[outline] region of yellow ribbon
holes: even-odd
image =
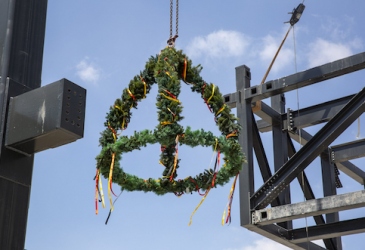
[[[146,93],[147,89],[146,83],[142,77],[141,75],[140,78],[144,85],[144,94],[143,98],[145,98],[146,97]]]
[[[136,100],[134,96],[130,90],[129,89],[128,87],[127,91],[135,103],[136,101]],[[134,107],[133,106],[133,103],[132,103],[130,108]]]
[[[209,102],[214,95],[215,90],[215,86],[216,85],[212,84],[212,93],[208,100],[207,101],[208,104]]]
[[[206,192],[204,196],[193,212],[190,217],[190,220],[188,225],[190,226],[192,223],[192,219],[194,215],[199,208],[202,204],[206,198],[210,190],[210,187],[207,191],[206,189]]]
[[[223,107],[219,109],[215,115],[216,116],[217,116],[225,109],[226,105],[225,104],[222,106]]]
[[[172,101],[180,103],[180,101],[179,100],[166,95],[162,93],[158,93],[167,99]]]
[[[112,153],[112,158],[110,168],[108,183],[108,195],[110,203],[111,208],[110,211],[112,212],[114,209],[112,198],[111,192],[112,178],[114,165],[115,157],[115,153]]]
[[[123,117],[122,125],[122,129],[125,129],[125,117]]]
[[[168,121],[164,121],[160,123],[160,124],[164,126],[167,125],[174,124],[172,122]]]
[[[122,124],[121,128],[124,129],[125,123],[125,117],[123,117]],[[118,110],[122,111],[120,107],[121,106],[115,105],[114,104],[114,108],[118,109]],[[109,122],[108,125],[110,125]],[[116,140],[116,138],[113,139]]]
[[[132,98],[134,100],[135,97],[134,96],[130,90],[129,91],[129,87],[127,90],[129,94]]]
[[[185,81],[186,77],[187,69],[187,60],[185,57],[184,62],[184,68],[182,76],[184,81]]]
[[[103,191],[102,182],[101,177],[100,179],[101,175],[99,171],[99,189],[101,197],[102,204],[103,208],[105,208],[104,195]]]
[[[223,213],[222,220],[221,224],[222,224],[223,227],[225,223],[226,210],[226,208]]]

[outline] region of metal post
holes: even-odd
[[[249,68],[244,65],[236,68],[236,86],[237,104],[236,102],[238,120],[242,128],[241,132],[239,136],[239,142],[242,147],[244,153],[246,158],[247,162],[243,164],[243,167],[240,173],[239,178],[240,208],[241,207],[240,211],[241,225],[247,227],[251,227],[251,214],[250,197],[254,191],[254,182],[253,159],[252,120],[253,115],[252,113],[251,102],[243,99],[242,96],[244,89],[250,87],[250,81],[251,77]]]
[[[274,164],[275,172],[280,169],[282,165],[286,163],[288,159],[288,155],[287,136],[286,132],[282,131],[282,123],[278,124],[273,124],[272,128],[273,140]],[[285,98],[284,93],[276,96],[271,97],[271,107],[279,113],[285,113]],[[279,195],[280,204],[282,205],[291,203],[290,192],[290,185]],[[292,221],[287,221],[278,225],[287,229],[293,229]]]
[[[323,152],[320,156],[321,160],[322,172],[323,192],[325,197],[328,196],[336,195],[337,193],[335,182],[335,168],[333,163],[330,163],[329,155],[324,153]],[[330,213],[326,214],[326,222],[327,224],[337,222],[339,221],[339,212],[333,212],[335,213]],[[333,239],[333,242],[335,242],[337,250],[342,250],[342,244],[341,237],[337,237]]]
[[[2,0],[0,3],[0,55],[1,59],[0,70],[1,74],[0,87],[0,123],[1,129],[0,142],[1,146],[0,173],[0,249],[6,249],[23,250],[25,242],[26,228],[30,194],[33,164],[33,155],[27,156],[15,152],[4,147],[4,139],[7,109],[9,97],[16,96],[30,90],[40,87],[46,17],[47,0]]]

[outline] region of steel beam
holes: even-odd
[[[355,95],[351,95],[345,97],[334,100],[316,105],[295,111],[291,111],[292,118],[288,120],[287,114],[282,114],[283,125],[283,129],[286,129],[291,121],[296,129],[308,127],[314,125],[321,124],[319,123],[327,122],[343,108]]]
[[[244,98],[253,102],[257,101],[280,94],[326,80],[346,74],[354,72],[365,68],[365,52],[363,52],[358,54],[329,63],[301,72],[271,81],[267,82],[263,84],[250,87],[245,89],[244,94]]]
[[[359,168],[355,165],[348,161],[343,161],[345,162],[336,163],[335,165],[339,170],[347,175],[359,183],[363,185],[365,184],[365,172]]]
[[[315,136],[306,144],[263,185],[251,198],[251,208],[256,209],[261,209],[265,207],[283,191],[297,175],[301,172],[326,148],[349,126],[364,112],[365,100],[365,89],[363,89],[350,100],[341,111],[336,114],[323,128],[319,130]]]
[[[359,218],[355,219],[349,220],[317,226],[312,226],[307,228],[303,228],[292,230],[288,232],[290,241],[297,244],[320,239],[330,238],[348,235],[360,233],[365,233],[365,218]]]
[[[344,107],[346,103],[352,99],[355,95],[351,95],[345,97],[319,104],[299,110],[291,111],[292,118],[288,120],[287,114],[281,114],[281,118],[283,125],[283,129],[287,129],[290,121],[296,129],[303,128],[329,121],[334,115]],[[264,120],[257,121],[260,132],[268,132],[272,130],[272,124],[270,120],[264,117],[270,116],[274,111],[271,107],[266,105],[262,110],[261,108],[261,113],[256,114]],[[265,115],[259,115],[264,111]],[[272,114],[271,117],[275,117]]]
[[[292,249],[301,250],[309,250],[307,249],[316,250],[322,250],[326,249],[316,244],[309,241],[306,242],[296,243],[291,242],[289,238],[288,230],[277,225],[273,224],[272,225],[258,226],[252,226],[248,228],[250,230],[263,236],[279,243],[288,247]]]
[[[263,145],[259,132],[257,127],[256,122],[253,122],[252,127],[253,146],[260,171],[264,182],[266,182],[272,175],[270,167],[267,158]],[[280,200],[278,197],[271,203],[271,206],[276,206],[281,205]],[[255,121],[253,114],[252,116],[252,121]]]
[[[261,173],[264,182],[266,182],[272,175],[272,174],[267,158],[263,145],[257,126],[256,122],[252,122],[254,123],[252,124],[253,132],[252,130],[253,140],[253,145],[255,153],[258,163]],[[252,120],[254,121],[254,117],[252,114]]]
[[[281,124],[282,120],[281,117],[281,113],[280,113],[265,103],[261,101],[257,101],[259,102],[252,103],[253,107],[252,109],[255,114],[267,122],[272,125],[277,125]]]
[[[306,201],[298,203],[279,206],[265,209],[257,210],[252,213],[253,218],[252,220],[254,224],[259,225],[266,225],[283,222],[291,220],[331,213],[341,211],[357,208],[364,207],[365,205],[365,190],[355,192],[337,195],[329,196],[323,198],[311,200]]]
[[[348,161],[344,161],[342,162],[337,162],[335,165],[339,170],[353,179],[362,185],[364,185],[365,183],[365,172],[352,163]],[[300,141],[302,144],[306,144],[313,136],[309,134],[309,133],[302,129],[300,131],[300,138],[299,135],[299,130],[294,132],[295,133],[289,133],[291,138],[292,138],[299,143]]]
[[[331,160],[331,161],[336,163],[358,158],[363,157],[365,156],[365,139],[360,139],[362,140],[358,140],[346,143],[333,146],[329,147],[329,152]]]

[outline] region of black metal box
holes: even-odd
[[[84,129],[86,98],[86,90],[70,81],[66,79],[61,80],[33,90],[10,99],[8,114],[6,135],[5,142],[6,147],[24,154],[29,155],[51,148],[57,147],[74,141],[83,137]]]

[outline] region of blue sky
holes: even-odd
[[[74,143],[39,153],[35,157],[31,198],[28,221],[26,244],[27,250],[120,249],[156,249],[165,250],[202,249],[229,250],[288,249],[240,227],[238,189],[233,202],[232,223],[228,226],[222,226],[220,222],[231,184],[212,190],[194,217],[192,226],[188,226],[190,215],[202,198],[198,194],[184,195],[180,198],[170,195],[160,196],[138,192],[124,192],[117,201],[108,225],[104,225],[109,209],[102,209],[96,217],[94,209],[94,191],[95,157],[100,151],[98,144],[99,134],[103,129],[106,112],[134,76],[140,72],[151,55],[155,56],[166,44],[169,34],[169,0],[142,1],[52,0],[48,2],[48,9],[42,80],[43,85],[66,78],[87,89],[87,100],[85,130],[84,138]],[[183,50],[195,64],[203,65],[202,77],[207,81],[217,84],[223,94],[235,92],[235,67],[245,64],[251,69],[253,86],[259,84],[288,27],[289,12],[302,1],[288,0],[274,1],[270,0],[254,1],[180,0],[179,31],[176,48]],[[296,58],[294,51],[293,31],[289,36],[267,80],[275,79],[284,76],[364,51],[365,45],[365,35],[363,31],[365,2],[358,0],[347,1],[331,0],[313,1],[307,0],[305,12],[295,28]],[[294,110],[358,92],[364,85],[364,71],[286,94],[287,106]],[[187,86],[182,85],[181,99],[184,106],[184,120],[181,124],[195,129],[204,128],[219,134],[212,116],[199,96],[192,93]],[[159,177],[163,171],[158,163],[159,145],[152,145],[140,151],[126,154],[121,162],[125,170],[143,177]],[[153,129],[157,124],[157,111],[154,106],[157,89],[154,88],[148,97],[133,112],[132,120],[124,134],[129,134],[144,129]],[[179,177],[197,174],[209,166],[212,152],[208,149],[181,147],[179,151],[182,160]],[[359,249],[361,234],[343,237],[344,249]],[[337,192],[344,193],[361,189],[359,184],[342,174],[341,179],[345,187]],[[356,121],[337,142],[350,141],[356,139],[358,129]],[[309,178],[317,179],[319,166],[315,161],[308,169]],[[270,134],[262,134],[266,149],[271,150]],[[321,197],[322,188],[315,180],[312,184],[317,197]],[[303,194],[293,192],[293,200],[303,201]],[[307,130],[314,133],[320,126]],[[358,215],[365,212],[361,209],[354,212]],[[365,133],[365,129],[360,128],[362,139]],[[304,221],[297,221],[298,225],[303,225]],[[313,222],[308,218],[308,225]],[[118,185],[113,189],[119,191]]]

